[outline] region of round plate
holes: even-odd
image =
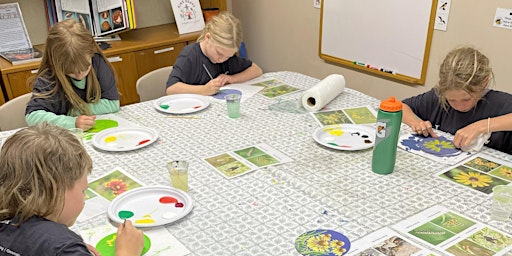
[[[178,220],[190,213],[193,207],[193,203],[191,197],[186,193],[180,190],[171,187],[161,186],[149,186],[136,188],[123,193],[114,199],[109,205],[107,213],[109,218],[116,223],[123,223],[124,219],[128,219],[132,221],[133,225],[137,227],[153,227],[168,224]]]
[[[149,145],[153,143],[158,139],[158,135],[157,131],[151,128],[143,127],[118,127],[104,130],[98,133],[92,138],[92,142],[95,147],[107,151],[128,151],[138,149]]]
[[[313,134],[313,137],[317,143],[333,149],[352,151],[370,148],[374,146],[375,136],[375,130],[369,126],[348,124],[339,124],[335,125],[331,125],[318,128]]]
[[[445,156],[447,157],[461,154],[461,150],[455,147],[452,140],[450,140],[442,136],[436,138],[431,137],[423,138],[418,141],[418,145],[421,150],[427,153],[442,157]]]
[[[162,97],[155,101],[154,106],[156,110],[163,112],[173,114],[182,114],[191,113],[195,112],[200,111],[206,108],[210,105],[210,97],[206,96],[194,94],[176,94],[174,95],[169,95]]]
[[[240,90],[234,89],[220,89],[216,94],[212,95],[213,98],[219,100],[225,101],[225,96],[229,94],[235,94],[242,95],[242,92]]]
[[[349,251],[351,244],[348,238],[342,234],[338,232],[331,230],[319,229],[317,230],[309,231],[299,236],[295,241],[295,247],[298,252],[303,255],[312,256],[326,256],[345,255]]]

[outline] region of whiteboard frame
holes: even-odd
[[[437,8],[437,0],[389,0],[385,1],[379,0],[323,0],[321,6],[319,48],[319,56],[324,60],[342,65],[371,74],[382,76],[412,84],[425,84],[425,79]]]

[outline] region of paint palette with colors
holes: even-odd
[[[210,105],[211,101],[209,96],[206,96],[194,94],[177,94],[171,95],[164,96],[156,100],[154,104],[154,108],[159,111],[166,113],[175,114],[184,114],[196,112],[200,111],[206,108]]]
[[[109,205],[107,213],[109,218],[116,223],[123,223],[124,219],[130,219],[136,227],[151,227],[165,225],[181,219],[191,212],[193,208],[193,202],[191,197],[186,193],[180,190],[171,187],[161,186],[150,186],[137,188],[128,191],[115,198]]]
[[[155,142],[158,138],[158,132],[152,128],[144,127],[118,127],[104,130],[95,135],[92,140],[93,145],[97,148],[102,150],[109,151],[126,151],[135,150],[149,145]]]
[[[374,146],[375,136],[375,130],[371,126],[348,124],[337,124],[335,125],[331,125],[318,128],[313,134],[313,137],[317,143],[330,148],[349,151],[360,150],[370,148]]]

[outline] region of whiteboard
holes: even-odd
[[[424,84],[437,4],[437,0],[324,0],[321,9],[321,13],[319,53],[320,57],[326,60],[342,64],[374,74],[385,76],[411,83]]]

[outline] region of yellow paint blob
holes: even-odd
[[[109,136],[104,139],[105,143],[108,143],[116,141],[118,139],[114,136]]]
[[[138,224],[148,224],[155,223],[155,220],[151,219],[138,219],[140,220],[135,220],[135,223]]]
[[[342,136],[344,132],[340,129],[334,129],[330,131],[329,130],[329,134],[335,136]]]

